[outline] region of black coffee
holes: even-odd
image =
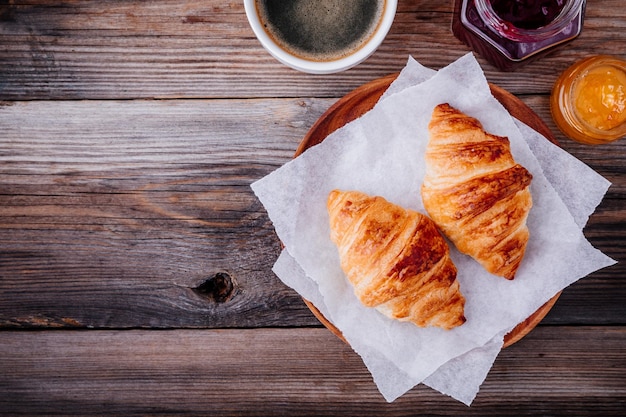
[[[380,21],[386,0],[256,0],[257,10],[266,31],[275,42],[288,52],[306,59],[325,61],[335,60],[348,55],[359,49],[374,33]]]

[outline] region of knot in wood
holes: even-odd
[[[212,300],[218,303],[223,303],[230,299],[234,291],[234,285],[232,277],[227,272],[219,272],[207,279],[200,285],[193,289],[197,294]]]

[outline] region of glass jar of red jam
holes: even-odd
[[[610,142],[626,136],[626,61],[613,56],[599,55],[579,61],[563,72],[554,85],[551,97],[551,110],[555,123],[564,134],[577,141],[588,144],[598,144]]]
[[[455,0],[452,28],[454,35],[500,70],[511,71],[550,51],[554,48],[576,38],[582,31],[586,0]]]

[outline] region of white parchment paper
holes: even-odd
[[[418,383],[422,382],[467,404],[471,403],[501,347],[503,335],[527,317],[559,291],[585,275],[615,262],[588,244],[581,230],[610,185],[606,180],[526,126],[512,118],[491,94],[485,78],[473,55],[468,54],[437,73],[423,67],[411,59],[401,74],[373,110],[330,135],[321,143],[252,185],[253,190],[264,205],[286,250],[277,261],[274,270],[280,278],[314,303],[339,329],[355,351],[360,354],[386,401],[392,401]],[[449,331],[433,328],[421,328],[389,319],[359,302],[339,265],[337,249],[330,240],[326,199],[332,188],[353,189],[384,197],[393,203],[424,212],[419,192],[424,174],[423,156],[428,137],[427,125],[434,107],[444,101],[481,121],[488,132],[509,137],[514,158],[533,174],[531,189],[533,205],[528,222],[531,236],[524,260],[513,282],[492,276],[473,260],[452,248],[452,257],[459,271],[458,276],[466,301],[465,314],[468,320],[464,325]],[[555,163],[562,164],[566,171],[553,168]]]

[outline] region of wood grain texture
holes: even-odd
[[[597,416],[620,415],[626,403],[626,366],[623,349],[626,333],[623,328],[603,327],[542,327],[501,353],[470,408],[421,384],[391,404],[385,402],[357,354],[324,329],[265,329],[202,331],[88,331],[62,332],[3,332],[0,341],[0,410],[8,415],[34,414],[91,415],[167,415],[258,416],[277,415],[294,416],[347,415],[370,416],[435,415],[500,416],[514,411],[518,415],[586,416],[591,408]]]
[[[0,50],[0,100],[63,99],[289,97],[340,97],[363,83],[400,70],[410,54],[428,67],[441,68],[470,50],[454,37],[450,31],[453,1],[425,0],[402,1],[389,34],[379,50],[364,63],[353,69],[337,75],[319,76],[302,74],[278,64],[259,44],[248,25],[241,1],[225,3],[215,0],[160,1],[144,2],[119,0],[109,1],[75,1],[71,2],[37,0],[5,2],[0,6],[0,39],[3,46]],[[568,46],[517,72],[515,77],[501,73],[479,58],[490,81],[516,94],[547,93],[560,72],[576,60],[593,53],[622,54],[626,43],[626,11],[621,0],[588,1],[585,25],[582,35]]]
[[[0,415],[213,415],[217,416],[316,415],[481,415],[622,416],[626,405],[626,322],[626,259],[624,210],[626,198],[626,141],[590,148],[562,137],[551,120],[548,100],[553,81],[572,62],[592,54],[613,54],[626,58],[626,11],[621,0],[589,0],[583,34],[572,43],[514,73],[500,73],[478,57],[489,81],[515,94],[545,121],[563,148],[612,181],[612,186],[584,230],[591,243],[620,262],[566,287],[555,306],[535,330],[500,355],[471,408],[421,385],[391,404],[385,403],[359,357],[318,322],[296,292],[283,285],[270,270],[281,248],[268,216],[248,186],[292,158],[306,132],[336,100],[362,84],[400,71],[409,55],[437,70],[469,51],[450,33],[453,0],[401,0],[393,26],[381,48],[364,63],[344,73],[322,76],[302,74],[280,65],[261,47],[247,24],[242,1],[192,0],[70,0],[0,0]]]
[[[0,146],[0,291],[4,299],[0,306],[0,325],[11,327],[69,327],[110,328],[156,327],[232,327],[320,325],[296,294],[284,286],[270,270],[281,248],[268,217],[248,185],[289,160],[310,126],[334,102],[330,99],[236,100],[36,101],[0,106],[0,130],[5,134]],[[616,184],[591,220],[585,232],[593,244],[619,261],[619,265],[595,273],[567,289],[547,323],[622,324],[626,314],[623,266],[625,261],[621,209],[625,191],[620,185],[624,177],[622,141],[611,145],[609,154],[602,149],[574,146],[566,138],[560,141]],[[222,304],[198,294],[194,289],[218,272],[228,272],[235,282],[234,295]],[[527,102],[539,109],[541,101],[532,99]]]
[[[321,113],[328,102],[300,100],[250,101],[220,101],[22,102],[0,107],[0,130],[5,133],[0,143],[0,289],[4,299],[0,306],[1,325],[73,324],[90,327],[122,327],[233,326],[318,324],[305,310],[302,303],[275,278],[270,269],[281,249],[266,214],[248,185],[290,159],[304,131]],[[235,283],[234,297],[218,305],[191,290],[219,271],[229,272]]]

